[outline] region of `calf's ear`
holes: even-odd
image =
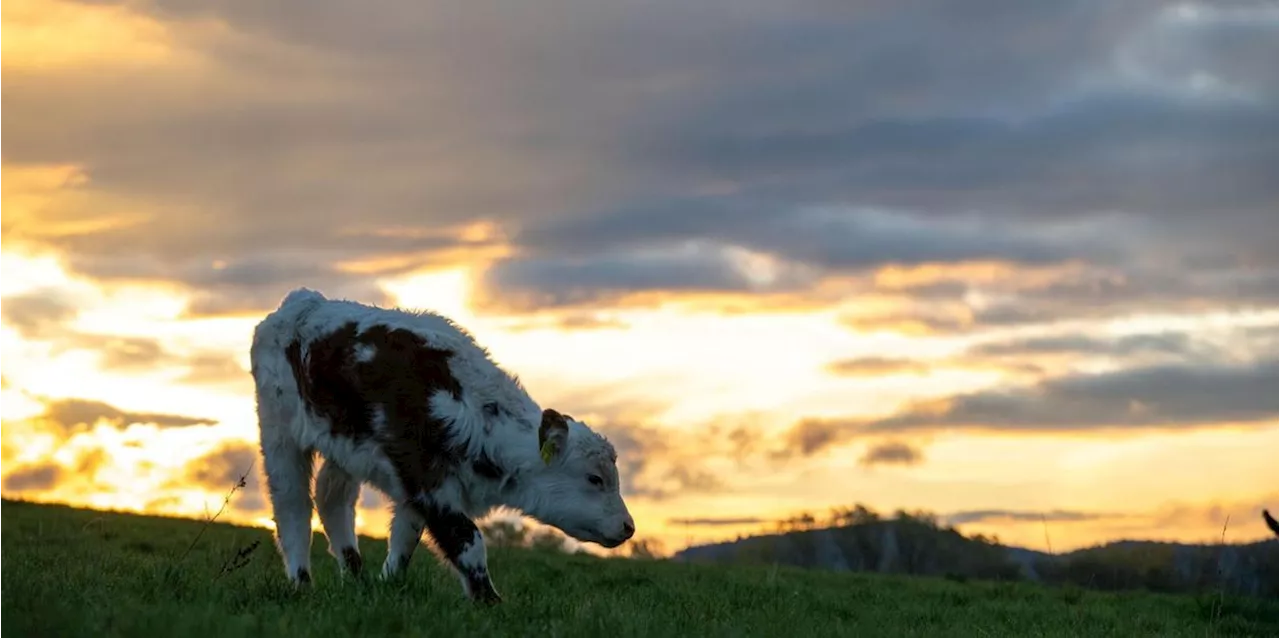
[[[568,425],[564,416],[552,409],[545,409],[542,413],[541,423],[538,434],[539,438],[540,453],[544,463],[549,464],[564,451],[568,435]]]

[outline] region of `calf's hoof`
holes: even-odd
[[[499,604],[503,601],[502,597],[491,587],[486,587],[474,592],[471,597],[476,604],[484,606],[491,606]]]
[[[309,570],[305,568],[299,568],[291,580],[294,586],[295,590],[302,591],[310,590],[312,585],[312,580]]]
[[[341,554],[342,570],[344,575],[358,579],[362,577],[363,571],[363,561],[361,556],[358,551],[353,547],[349,547],[342,550]]]

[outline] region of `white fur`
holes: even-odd
[[[261,438],[279,545],[289,577],[298,580],[300,569],[309,572],[312,449],[326,459],[317,484],[316,503],[333,553],[355,544],[353,510],[360,483],[369,483],[396,502],[384,575],[395,574],[407,561],[420,539],[423,521],[405,505],[410,499],[428,498],[475,519],[499,506],[513,508],[588,542],[615,543],[625,540],[634,524],[618,491],[618,478],[610,444],[584,424],[570,420],[567,446],[548,466],[540,457],[538,431],[542,410],[515,377],[502,370],[465,330],[438,314],[378,308],[343,300],[330,300],[314,290],[294,290],[255,329],[251,351]],[[452,351],[448,366],[463,390],[458,400],[445,391],[425,398],[433,414],[445,421],[449,438],[471,459],[486,455],[507,473],[498,481],[486,480],[465,464],[429,494],[407,494],[387,456],[377,443],[332,436],[329,422],[307,410],[285,353],[290,342],[299,341],[305,356],[310,344],[348,323],[356,322],[358,334],[374,326],[412,331],[433,347]],[[483,566],[485,550],[480,538],[458,559]],[[376,349],[362,346],[352,355],[364,362],[373,360]],[[374,406],[374,428],[386,427],[386,412]],[[587,474],[603,476],[606,488],[588,487]],[[498,405],[498,414],[486,412],[485,405]]]

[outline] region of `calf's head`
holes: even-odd
[[[534,477],[540,503],[537,512],[529,512],[542,522],[555,527],[579,541],[595,543],[610,548],[619,546],[635,534],[635,524],[620,493],[620,484],[615,451],[607,440],[584,424],[548,408],[543,411],[538,436],[541,464]]]

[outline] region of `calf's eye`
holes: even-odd
[[[602,477],[593,474],[588,476],[588,481],[593,485],[597,487],[603,487],[603,481]]]

